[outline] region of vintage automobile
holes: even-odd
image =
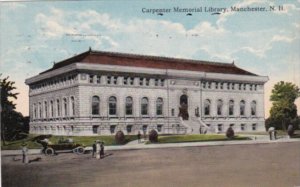
[[[44,136],[36,137],[35,140],[36,142],[41,144],[43,146],[42,153],[43,153],[50,156],[54,155],[60,152],[72,152],[78,154],[84,154],[86,150],[85,151],[85,146],[81,144],[76,143],[75,144],[71,138],[65,139],[61,138],[56,144],[53,144],[47,139],[51,137],[51,135],[42,135]]]

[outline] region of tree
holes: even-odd
[[[15,82],[13,81],[8,81],[9,77],[1,78],[2,74],[0,74],[0,79],[1,99],[1,139],[3,140],[4,146],[6,138],[10,138],[11,137],[7,135],[12,133],[7,133],[7,130],[14,132],[14,130],[7,126],[14,124],[16,124],[16,119],[18,122],[22,118],[23,118],[22,114],[18,113],[14,111],[15,107],[15,105],[12,100],[17,98],[18,93],[15,92],[16,87],[14,86]]]
[[[297,108],[295,104],[294,103],[296,99],[300,96],[299,88],[295,85],[289,82],[288,82],[281,81],[276,84],[275,84],[270,97],[270,101],[272,101],[272,106],[270,112],[270,117],[266,122],[266,126],[270,127],[271,126],[285,130],[287,129],[288,124],[292,123],[297,117]]]

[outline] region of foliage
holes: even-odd
[[[266,127],[274,127],[277,129],[281,129],[285,130],[289,124],[291,124],[297,117],[297,108],[295,104],[294,103],[296,99],[300,96],[299,88],[295,85],[289,82],[287,82],[281,81],[274,85],[271,96],[270,97],[270,101],[272,101],[272,107],[270,111],[270,117],[266,122]]]
[[[0,77],[1,99],[1,132],[1,138],[3,142],[3,144],[5,144],[5,140],[16,140],[21,139],[26,137],[29,131],[29,117],[25,117],[20,113],[15,111],[15,105],[13,102],[14,99],[17,99],[17,95],[20,94],[15,92],[16,88],[15,86],[15,82],[9,80],[9,77],[1,78],[2,73],[1,75],[0,73]]]
[[[149,141],[152,143],[158,142],[158,134],[156,130],[152,129],[149,133]]]
[[[235,133],[234,132],[233,128],[231,127],[229,127],[226,132],[226,137],[230,139],[234,138]]]
[[[125,143],[125,136],[123,132],[122,131],[118,131],[115,136],[115,140],[116,144],[120,144],[121,145]]]

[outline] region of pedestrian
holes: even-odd
[[[141,135],[139,130],[137,135],[138,141],[139,144],[141,141]]]
[[[101,142],[100,149],[100,159],[104,158],[104,142]]]
[[[22,161],[25,165],[26,164],[29,162],[28,159],[28,154],[27,156],[28,152],[27,144],[23,143],[22,146],[22,158],[23,156]]]
[[[100,143],[100,142],[101,141],[97,140],[96,147],[96,159],[100,159],[100,148],[101,150]]]
[[[92,146],[92,158],[96,157],[95,156],[96,150],[96,141],[95,141]]]
[[[274,127],[270,127],[268,130],[270,138],[270,140],[273,140],[275,128]]]

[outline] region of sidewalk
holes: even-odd
[[[216,146],[237,145],[241,145],[262,144],[287,143],[292,142],[300,142],[300,138],[290,139],[286,137],[280,137],[282,138],[276,140],[272,140],[272,141],[267,138],[269,136],[260,135],[252,136],[253,140],[249,140],[227,141],[220,141],[202,142],[198,142],[176,143],[154,144],[145,144],[146,141],[144,141],[143,138],[141,143],[138,143],[138,140],[132,141],[125,145],[108,146],[104,146],[106,151],[115,150],[128,150],[147,149],[168,148],[189,147],[197,147]],[[17,155],[21,155],[21,150],[1,150],[1,156]],[[41,154],[41,149],[30,149],[28,154]],[[92,150],[92,147],[86,147],[86,150]],[[244,135],[248,137],[250,136],[248,135]]]

